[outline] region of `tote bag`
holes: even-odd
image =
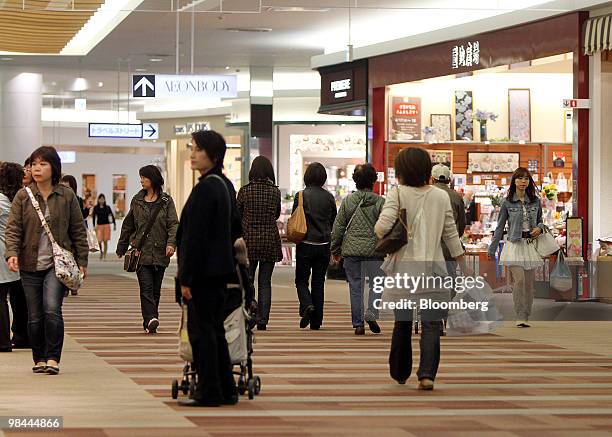
[[[287,223],[287,240],[296,244],[301,243],[304,239],[306,235],[307,231],[307,227],[306,218],[303,205],[303,192],[298,192],[298,206],[295,210],[291,215]]]
[[[564,256],[562,251],[559,251],[556,262],[554,266],[550,275],[550,286],[555,289],[559,291],[567,291],[573,288],[573,284],[572,275],[570,270],[566,264],[564,260]]]
[[[58,280],[69,289],[74,291],[79,289],[83,282],[83,277],[77,264],[73,254],[69,251],[61,247],[55,240],[37,201],[34,196],[30,188],[26,186],[26,190],[34,207],[37,212],[42,225],[51,243],[54,261],[55,274]]]
[[[539,236],[534,239],[536,251],[543,258],[547,257],[559,251],[560,248],[550,230],[548,227],[544,226],[544,230]]]
[[[190,343],[187,325],[188,315],[188,304],[184,303],[182,305],[182,312],[180,324],[179,329],[179,355],[182,360],[188,362],[193,362],[193,357],[192,348]]]

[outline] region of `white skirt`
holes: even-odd
[[[536,250],[535,244],[529,244],[526,239],[522,239],[514,242],[510,241],[506,241],[500,256],[500,265],[509,266],[518,266],[528,270],[534,269],[543,265],[544,263],[542,258]]]

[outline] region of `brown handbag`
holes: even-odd
[[[168,203],[168,198],[164,196],[153,211],[138,245],[130,247],[125,254],[124,259],[124,270],[127,272],[135,272],[138,270],[142,253],[141,249],[144,245],[145,239],[148,238],[149,234],[158,215],[163,206]]]
[[[401,203],[399,189],[397,190],[398,196],[398,206],[399,212],[398,217],[390,231],[382,238],[377,243],[375,249],[376,252],[382,254],[392,254],[398,251],[407,244],[408,240],[407,231],[407,213],[405,208],[401,208]]]
[[[288,220],[287,225],[287,240],[296,244],[301,243],[304,239],[306,235],[307,231],[307,227],[306,218],[303,205],[303,192],[298,192],[298,204],[297,208],[293,212]]]

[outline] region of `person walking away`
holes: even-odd
[[[321,163],[313,162],[307,168],[304,175],[305,189],[295,197],[293,212],[299,206],[299,195],[303,196],[303,207],[306,218],[307,232],[303,241],[296,245],[296,262],[295,281],[299,302],[300,328],[304,329],[309,325],[311,330],[318,330],[323,322],[324,300],[324,289],[327,269],[329,265],[331,253],[330,248],[332,226],[337,214],[335,200],[332,194],[323,188],[328,177],[325,168]]]
[[[507,195],[501,206],[497,226],[488,253],[489,260],[493,260],[503,234],[506,223],[508,224],[508,233],[498,263],[509,268],[512,276],[514,310],[517,318],[516,326],[522,328],[530,327],[529,320],[532,308],[534,295],[535,269],[543,265],[543,260],[536,250],[534,244],[530,244],[529,240],[537,237],[543,232],[542,209],[540,200],[536,193],[536,187],[530,172],[525,168],[519,166],[513,174]]]
[[[10,271],[5,261],[5,231],[9,216],[12,201],[17,191],[21,188],[24,175],[23,169],[19,164],[5,162],[0,165],[0,259],[3,259],[0,263],[0,352],[10,352],[15,348],[29,348],[29,342],[27,332],[27,307],[19,273]],[[13,315],[13,322],[11,327],[7,296],[10,296],[10,302]],[[11,340],[11,329],[14,335]]]
[[[71,188],[77,197],[78,202],[82,212],[85,227],[88,227],[87,223],[87,219],[90,214],[90,210],[86,206],[82,197],[78,195],[77,184],[76,178],[74,176],[67,174],[62,176],[60,181],[63,185]]]
[[[434,186],[441,189],[447,193],[450,199],[453,212],[453,216],[455,221],[459,238],[463,236],[466,226],[466,218],[465,207],[462,196],[448,185],[452,182],[450,168],[443,164],[436,164],[432,169],[432,177],[434,181]],[[443,239],[441,241],[443,254],[446,261],[448,274],[454,278],[457,276],[457,264],[451,254]],[[455,297],[455,292],[451,291],[451,299]],[[440,332],[443,336],[444,331]]]
[[[111,208],[107,205],[104,193],[98,196],[96,207],[94,205],[92,216],[93,214],[93,225],[96,231],[96,236],[98,240],[100,248],[100,259],[107,259],[108,243],[111,237],[110,223],[112,222],[114,230],[116,231],[116,223],[114,215]]]
[[[178,279],[183,300],[188,306],[188,331],[197,373],[197,385],[191,400],[178,403],[183,406],[202,407],[212,407],[235,404],[238,400],[237,390],[232,371],[232,365],[224,330],[224,305],[228,280],[236,275],[233,244],[241,235],[241,224],[236,202],[236,192],[231,182],[222,173],[224,159],[227,147],[224,138],[215,131],[199,131],[192,134],[191,153],[191,168],[201,174],[182,211],[178,235]]]
[[[36,199],[51,231],[53,238],[59,246],[73,253],[82,275],[86,276],[89,249],[84,225],[76,196],[72,190],[60,184],[61,170],[61,160],[54,147],[44,146],[35,150],[31,156],[33,182],[29,186],[18,191],[13,200],[6,230],[6,257],[11,271],[20,273],[27,303],[29,336],[34,362],[33,372],[58,375],[64,336],[64,323],[61,309],[65,288],[56,276],[51,239],[43,229],[38,213],[32,203],[30,196]]]
[[[431,177],[432,166],[430,157],[426,150],[416,148],[408,148],[400,151],[393,164],[400,184],[388,193],[379,219],[375,226],[376,235],[382,239],[392,228],[399,217],[401,209],[406,209],[406,229],[408,243],[396,252],[388,256],[389,265],[400,265],[395,272],[386,272],[391,276],[405,273],[408,266],[417,268],[431,265],[431,271],[426,274],[436,276],[447,276],[446,266],[440,240],[444,241],[450,253],[460,264],[464,273],[467,273],[464,257],[464,251],[458,236],[449,196],[441,190],[428,185]],[[421,309],[422,332],[420,339],[420,361],[417,375],[419,382],[417,387],[421,390],[432,390],[440,362],[440,330],[445,311],[430,309]],[[395,310],[395,320],[389,357],[390,373],[391,377],[401,384],[405,384],[412,371],[412,346],[411,342],[413,315],[413,309]],[[428,298],[442,301],[450,299],[449,293],[443,290],[437,291],[426,290]],[[407,294],[415,290],[404,290]]]
[[[117,257],[122,258],[130,247],[137,247],[141,253],[137,271],[140,294],[141,310],[144,331],[150,334],[156,333],[160,323],[159,316],[159,304],[161,296],[161,287],[165,271],[176,248],[176,234],[178,226],[178,218],[174,202],[171,196],[163,191],[164,180],[158,166],[148,165],[140,168],[139,172],[142,190],[135,195],[130,204],[130,209],[123,222],[116,250]],[[150,222],[152,224],[147,235],[144,235]]]
[[[356,166],[352,177],[356,185],[357,191],[349,195],[341,205],[333,226],[331,248],[334,263],[338,263],[344,257],[344,267],[349,285],[351,307],[352,323],[356,335],[365,335],[364,319],[368,324],[369,328],[373,333],[380,333],[381,329],[376,320],[378,313],[373,304],[376,295],[372,289],[373,277],[380,275],[380,267],[384,257],[376,252],[377,239],[374,228],[384,205],[384,198],[373,192],[373,187],[377,180],[376,170],[370,163]],[[370,286],[367,300],[368,304],[364,313],[364,288],[366,276],[368,277]]]
[[[247,246],[250,275],[254,282],[256,270],[258,269],[257,287],[258,293],[257,330],[266,330],[271,310],[272,278],[275,263],[282,260],[282,248],[277,223],[281,210],[281,198],[280,191],[275,184],[275,174],[271,163],[265,156],[258,156],[253,161],[249,174],[249,183],[240,189],[237,196],[237,205],[241,218],[243,234]]]

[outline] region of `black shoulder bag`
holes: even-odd
[[[129,248],[125,255],[124,262],[124,270],[127,272],[135,272],[138,270],[142,252],[141,250],[144,244],[145,240],[148,236],[158,215],[162,208],[168,201],[168,197],[162,197],[161,200],[155,208],[150,217],[144,232],[138,244]]]

